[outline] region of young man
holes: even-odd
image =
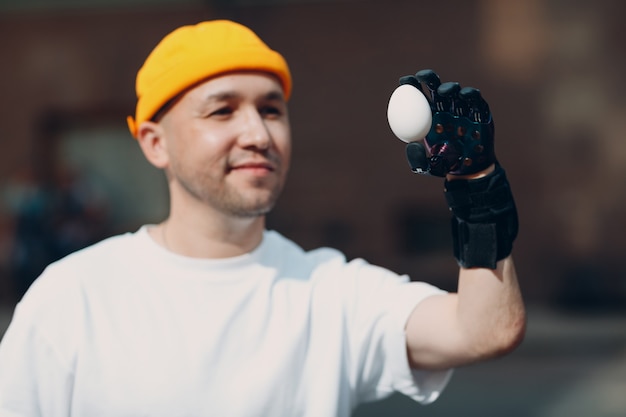
[[[49,266],[22,299],[0,347],[0,416],[33,416],[349,416],[357,404],[400,392],[424,403],[434,401],[446,385],[452,368],[510,352],[522,338],[525,317],[510,250],[513,236],[482,234],[487,247],[509,247],[503,251],[485,250],[469,224],[469,239],[458,238],[460,268],[458,293],[446,293],[424,282],[409,282],[408,278],[358,260],[347,261],[339,251],[324,248],[307,252],[276,232],[265,230],[265,218],[281,192],[290,163],[291,141],[287,105],[292,86],[287,62],[247,28],[233,22],[219,20],[183,27],[166,36],[150,55],[137,76],[138,109],[128,124],[148,160],[167,175],[171,204],[169,217],[159,225],[146,225],[134,233],[113,237]],[[475,221],[460,214],[465,208],[484,210],[480,203],[460,204],[466,185],[488,182],[509,185],[495,160],[476,172],[449,174],[447,184],[458,196],[450,199],[455,218]],[[475,264],[474,248],[493,257],[493,264]],[[511,218],[512,197],[505,193],[506,211]],[[475,224],[487,224],[493,219],[487,215]]]

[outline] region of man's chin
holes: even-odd
[[[266,215],[272,210],[276,203],[280,194],[281,189],[276,187],[272,189],[256,189],[223,194],[221,199],[217,200],[216,204],[221,206],[223,211],[233,216],[241,218],[252,218]]]
[[[229,212],[232,215],[239,218],[246,219],[254,218],[264,216],[271,212],[273,205],[269,207],[266,206],[262,207],[256,207],[233,209]]]
[[[273,197],[272,199],[268,200],[257,201],[248,203],[240,202],[240,204],[233,204],[226,208],[233,216],[241,218],[253,218],[268,215],[275,205],[276,201]]]

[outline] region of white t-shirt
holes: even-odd
[[[358,260],[347,262],[341,253],[327,248],[306,252],[276,232],[266,231],[261,245],[251,253],[233,258],[213,260],[188,258],[171,253],[153,242],[144,226],[138,232],[112,237],[49,266],[17,306],[14,317],[0,346],[0,416],[62,417],[171,416],[348,416],[359,403],[385,397],[397,391],[424,403],[434,401],[448,381],[451,371],[439,372],[411,371],[407,363],[404,326],[411,311],[422,299],[442,291],[425,283],[409,282],[408,278]]]

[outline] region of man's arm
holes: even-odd
[[[497,262],[495,269],[483,268],[460,268],[457,293],[431,297],[418,305],[409,318],[406,326],[408,355],[412,367],[427,369],[446,369],[475,362],[508,353],[522,341],[525,331],[525,309],[512,256],[508,256]],[[447,181],[479,179],[494,171],[494,165],[476,174],[460,176],[447,174]]]
[[[422,141],[412,137],[397,136],[407,142],[407,157],[412,170],[416,173],[445,178],[445,196],[452,214],[452,228],[455,256],[460,267],[457,293],[433,296],[421,302],[410,315],[406,325],[408,355],[411,367],[423,369],[447,369],[501,355],[511,351],[522,341],[525,330],[525,310],[511,254],[513,242],[517,236],[518,222],[514,200],[505,172],[496,160],[494,146],[494,126],[491,111],[479,90],[471,87],[461,88],[458,83],[452,82],[442,84],[437,74],[430,70],[421,70],[413,76],[401,77],[400,84],[406,94],[414,96],[412,102],[399,95],[390,99],[389,114],[390,125],[395,133],[399,126],[411,132],[418,131],[423,121],[411,119],[424,113],[415,111],[416,105],[408,106],[409,112],[402,111],[405,104],[425,99],[420,93],[427,89],[426,97],[432,113],[430,130]],[[405,84],[416,88],[406,88]]]
[[[406,327],[408,356],[412,367],[423,369],[447,369],[502,355],[514,349],[523,339],[525,328],[525,310],[512,257],[508,257],[498,262],[495,270],[484,268],[461,268],[459,273],[458,292],[430,297],[420,303],[410,315]]]

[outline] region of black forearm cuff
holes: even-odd
[[[518,232],[518,219],[517,212],[511,189],[504,170],[497,163],[495,170],[487,176],[471,180],[454,180],[445,182],[445,196],[453,216],[451,221],[454,250],[454,255],[459,265],[466,268],[479,267],[495,269],[497,261],[505,258],[511,253],[513,244]]]

